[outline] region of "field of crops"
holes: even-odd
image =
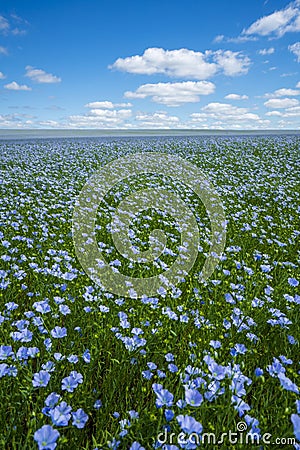
[[[139,450],[155,448],[174,450],[181,448],[236,449],[300,448],[300,299],[299,288],[300,138],[296,136],[239,137],[181,137],[2,140],[0,146],[0,393],[0,449],[124,449]],[[148,250],[150,230],[161,229],[166,233],[165,250],[151,262],[131,262],[115,248],[112,238],[111,219],[119,201],[139,190],[164,188],[180,196],[196,218],[199,230],[199,253],[192,270],[183,273],[175,286],[161,286],[155,295],[117,295],[96,284],[84,271],[76,255],[72,234],[72,218],[77,196],[89,178],[103,166],[124,156],[148,152],[165,153],[183,158],[199,168],[213,184],[223,204],[227,225],[225,249],[213,274],[204,282],[199,282],[199,274],[210,249],[210,221],[203,203],[179,180],[166,176],[136,174],[114,186],[99,206],[97,218],[97,241],[112,269],[140,279],[162,274],[173,264],[182,248],[179,226],[168,210],[149,208],[132,219],[129,237],[137,252]]]

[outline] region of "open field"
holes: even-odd
[[[203,448],[239,449],[300,448],[300,384],[299,347],[300,299],[299,290],[300,136],[236,136],[64,138],[4,140],[0,141],[0,407],[0,448],[31,450],[35,448],[60,449],[192,449],[203,439]],[[199,231],[199,254],[192,269],[176,286],[139,299],[114,295],[97,286],[84,272],[76,256],[72,236],[72,216],[76,198],[87,180],[99,169],[115,159],[140,152],[160,152],[182,157],[200,168],[214,185],[223,203],[227,222],[226,246],[217,268],[207,282],[199,283],[198,276],[209,250],[210,236],[210,221],[200,200],[178,180],[139,174],[115,186],[99,207],[97,221],[97,240],[106,253],[107,260],[114,269],[142,279],[162,273],[173,264],[180,250],[180,232],[175,219],[167,213],[150,208],[133,220],[131,238],[138,251],[147,249],[150,230],[161,228],[167,235],[166,251],[151,264],[129,263],[114,247],[110,231],[111,216],[120,200],[138,190],[155,187],[168,189],[181,197],[197,219]]]

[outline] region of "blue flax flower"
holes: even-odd
[[[139,442],[135,441],[131,446],[129,450],[145,450],[144,447],[143,448]]]
[[[12,347],[10,346],[1,345],[0,348],[0,360],[4,360],[13,355]]]
[[[45,387],[48,385],[50,378],[50,373],[49,375],[48,371],[42,370],[39,372],[34,374],[33,380],[32,381],[32,385],[35,387]]]
[[[255,369],[254,373],[256,377],[259,377],[263,375],[264,371],[260,368],[259,367]]]
[[[65,327],[61,327],[57,326],[55,328],[51,330],[51,334],[53,338],[62,338],[67,336],[67,329]]]
[[[197,407],[200,406],[203,400],[203,396],[195,389],[186,389],[185,394],[185,399],[187,404]]]
[[[42,409],[42,413],[48,416],[50,415],[50,411],[54,408],[61,396],[54,392],[53,392],[46,398],[45,403],[46,406]]]
[[[96,400],[93,406],[96,410],[100,409],[102,407],[102,403],[100,399]]]
[[[235,403],[237,404],[233,407],[238,411],[240,417],[242,417],[244,415],[245,411],[249,411],[250,410],[250,406],[239,397],[235,395],[232,395],[231,401],[233,402],[231,403]]]
[[[178,417],[177,415],[177,420],[180,426],[183,431],[189,434],[194,433],[200,434],[202,432],[203,428],[201,424],[202,423],[197,422],[193,417],[186,415],[179,415]]]
[[[71,417],[70,413],[72,408],[64,401],[63,400],[60,404],[50,411],[49,415],[54,425],[59,426],[67,426],[69,421]]]
[[[72,420],[72,425],[80,429],[84,427],[88,419],[88,415],[85,413],[83,409],[79,408],[77,411],[72,413],[72,417],[73,421]]]
[[[155,403],[157,407],[158,408],[159,408],[163,406],[167,406],[169,407],[173,405],[173,401],[174,397],[172,393],[171,393],[166,389],[161,389],[160,391],[156,392],[155,391],[157,398]]]
[[[293,414],[291,415],[291,419],[294,429],[294,434],[297,440],[300,441],[300,416],[297,414]]]
[[[70,376],[66,377],[62,380],[62,390],[67,390],[67,392],[73,392],[75,388],[77,388],[79,384],[83,382],[83,378],[81,374],[75,371],[70,372]]]
[[[8,374],[8,364],[5,363],[1,363],[0,366],[0,378],[1,378],[6,375]]]
[[[288,391],[291,391],[297,394],[299,394],[299,390],[296,384],[295,384],[282,372],[280,373],[279,373],[278,377],[282,387]]]
[[[60,434],[57,430],[53,429],[53,427],[49,425],[45,425],[42,427],[34,433],[34,440],[37,442],[39,450],[45,449],[48,450],[53,450],[57,446],[56,442]]]
[[[293,278],[288,278],[288,282],[290,286],[295,287],[297,287],[299,285],[299,281],[297,279]]]
[[[165,417],[167,421],[171,421],[172,420],[174,416],[174,412],[172,410],[166,409],[164,413],[165,415]]]

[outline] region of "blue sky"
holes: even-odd
[[[246,129],[298,129],[300,120],[300,0],[292,2],[266,0],[249,2],[219,0],[207,2],[196,0],[154,0],[150,2],[107,0],[67,1],[63,0],[47,2],[2,0],[0,6],[0,128],[121,128],[126,129],[147,128]]]

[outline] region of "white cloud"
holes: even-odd
[[[128,102],[126,103],[116,103],[115,102],[114,107],[119,107],[126,108],[134,106],[130,103]]]
[[[266,98],[275,98],[291,96],[295,96],[300,95],[300,91],[298,90],[287,88],[281,88],[276,90],[272,93],[267,93],[263,96]]]
[[[213,55],[214,60],[215,60],[220,68],[223,69],[224,74],[229,76],[233,76],[237,75],[246,74],[248,71],[250,63],[250,59],[246,56],[242,55],[241,52],[234,52],[227,50],[228,51],[221,50],[217,50]]]
[[[287,108],[291,107],[296,106],[300,103],[299,102],[297,99],[285,98],[275,98],[267,101],[263,104],[268,108],[273,109],[278,109]]]
[[[145,74],[149,75],[156,74],[163,74],[171,77],[190,78],[200,80],[210,78],[221,70],[226,75],[233,76],[247,73],[250,62],[249,58],[240,52],[236,52],[220,50],[214,52],[209,50],[204,53],[185,49],[171,50],[171,51],[160,48],[149,48],[144,51],[143,55],[137,55],[125,58],[118,58],[109,68],[136,74]]]
[[[278,97],[289,96],[299,95],[300,93],[300,91],[292,89],[286,88],[282,88],[274,91],[274,95]]]
[[[172,83],[169,82],[165,83],[148,84],[142,85],[134,92],[128,91],[123,95],[128,98],[139,98],[143,99],[150,96],[154,102],[170,106],[179,106],[185,103],[194,103],[200,101],[200,95],[208,95],[214,92],[215,86],[212,82],[206,81],[200,81],[196,82],[191,81]]]
[[[113,107],[113,103],[109,101],[94,101],[96,102],[91,102],[86,104],[85,107],[90,108],[95,108],[112,109]]]
[[[176,116],[170,116],[164,111],[160,111],[153,113],[140,113],[136,115],[135,119],[139,122],[138,126],[141,128],[159,128],[163,129],[168,128],[176,128],[180,127],[180,119]]]
[[[53,120],[49,119],[51,120],[47,120],[41,121],[39,123],[40,126],[48,128],[57,128],[55,129],[67,128],[67,126],[57,121]]]
[[[297,1],[290,4],[285,8],[274,12],[270,15],[264,16],[257,20],[252,24],[247,29],[243,30],[242,34],[247,36],[252,35],[258,35],[263,36],[274,35],[279,38],[288,32],[293,32],[300,31],[300,17],[299,2]]]
[[[300,62],[300,42],[297,42],[293,44],[288,46],[289,51],[293,53],[297,58],[297,61]]]
[[[178,117],[169,115],[166,111],[157,111],[153,113],[141,112],[137,113],[133,118],[131,111],[126,112],[119,110],[112,111],[110,110],[102,110],[98,109],[97,113],[93,112],[94,116],[90,113],[83,115],[73,115],[69,117],[63,122],[52,120],[47,120],[38,123],[40,126],[52,128],[63,128],[68,129],[72,128],[81,129],[161,129],[169,129],[180,128],[183,126]],[[131,121],[127,120],[130,116],[133,120]]]
[[[111,109],[119,107],[130,107],[133,105],[130,103],[114,103],[110,101],[94,101],[96,102],[91,102],[86,104],[85,106],[86,108],[101,109]]]
[[[264,56],[267,55],[273,54],[275,51],[276,50],[272,47],[270,48],[265,48],[258,51],[259,54]]]
[[[1,72],[0,73],[0,80],[5,79],[6,78],[4,74]]]
[[[268,116],[274,116],[287,118],[300,117],[300,106],[294,106],[292,107],[287,108],[283,111],[271,111],[265,114]]]
[[[26,85],[20,85],[16,82],[14,81],[10,83],[5,85],[4,86],[5,89],[17,91],[30,91],[32,90],[31,87],[30,87]]]
[[[27,30],[23,27],[29,25],[29,23],[25,20],[20,17],[15,15],[16,14],[11,14],[9,20],[0,14],[0,33],[6,36],[10,34],[15,35],[13,36],[18,36],[26,34]],[[21,29],[20,26],[22,26],[22,27]],[[18,26],[15,25],[18,24]]]
[[[20,128],[24,128],[29,127],[29,123],[32,127],[32,121],[27,119],[31,118],[33,117],[25,114],[11,114],[1,115],[0,113],[0,127],[3,128],[15,128],[13,129]]]
[[[214,75],[217,71],[217,67],[215,63],[208,62],[204,59],[208,56],[200,52],[196,52],[186,49],[173,50],[171,51],[160,48],[149,48],[144,51],[143,56],[137,55],[123,59],[119,57],[110,68],[138,74],[148,74],[148,75],[161,73],[173,77],[188,77],[198,79],[205,79]]]
[[[0,47],[0,54],[7,55],[8,53],[7,49],[5,47],[1,46]]]
[[[11,31],[11,34],[15,36],[22,36],[28,33],[27,32],[27,31],[23,29],[21,29],[17,27],[15,29],[14,27]]]
[[[268,112],[264,115],[269,116],[275,116],[275,117],[277,116],[281,116],[282,114],[281,112],[277,111],[271,111],[269,112]]]
[[[131,110],[129,109],[112,110],[100,109],[91,109],[89,113],[89,116],[94,116],[99,118],[99,116],[102,120],[109,121],[114,121],[117,119],[125,119],[130,117],[131,115]]]
[[[282,116],[285,117],[300,117],[300,106],[295,106],[286,109]]]
[[[218,35],[214,38],[213,42],[215,43],[219,43],[222,42],[225,38],[225,36],[223,35]]]
[[[6,33],[9,29],[10,28],[8,20],[4,17],[0,15],[0,32],[2,33]]]
[[[58,77],[49,73],[48,73],[41,69],[37,69],[31,66],[26,66],[26,71],[25,76],[29,78],[33,81],[37,83],[57,83],[61,82],[61,78]]]
[[[300,83],[299,81],[296,85],[296,88],[300,88]]]
[[[288,77],[296,75],[298,75],[298,72],[288,72],[280,74],[280,77]]]
[[[243,95],[232,93],[227,95],[223,98],[230,100],[244,100],[248,99],[248,96],[247,95]]]
[[[191,114],[192,119],[202,118],[221,119],[227,121],[237,120],[240,121],[255,120],[260,120],[259,115],[249,112],[248,108],[242,108],[226,103],[213,102],[208,104],[201,109],[202,113],[195,113]]]
[[[258,38],[254,36],[250,36],[242,35],[235,37],[227,37],[223,35],[217,35],[213,42],[216,43],[224,42],[235,43],[242,43],[252,41],[257,41],[258,39]]]
[[[247,108],[242,108],[226,103],[213,102],[215,103],[210,103],[203,107],[199,113],[194,113],[190,115],[192,129],[200,125],[202,128],[229,129],[249,129],[264,128],[270,125],[270,121],[265,119],[261,119],[257,114],[253,113]]]
[[[91,109],[87,114],[81,115],[71,115],[65,125],[68,128],[123,128],[126,124],[126,120],[132,116],[132,111],[129,109]]]
[[[297,129],[297,124],[294,123],[296,122],[285,120],[280,120],[282,121],[278,121],[278,124],[281,129],[293,129],[293,130]]]

